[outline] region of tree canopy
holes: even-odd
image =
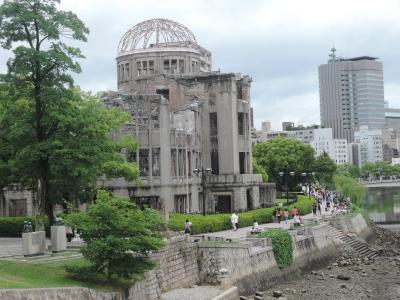
[[[0,94],[2,105],[0,109],[0,136],[2,151],[4,147],[12,150],[12,155],[7,157],[5,165],[13,164],[13,180],[20,182],[23,186],[36,192],[37,230],[43,229],[43,219],[46,213],[52,222],[53,203],[77,197],[83,199],[93,197],[97,178],[104,173],[112,177],[124,177],[130,180],[136,179],[139,173],[135,165],[126,163],[120,153],[121,148],[127,148],[131,151],[136,149],[137,143],[131,138],[118,134],[120,138],[115,141],[109,139],[109,131],[117,131],[130,117],[116,108],[108,110],[103,106],[101,99],[82,92],[73,86],[71,72],[81,72],[77,59],[84,58],[79,49],[66,43],[72,40],[85,41],[89,30],[73,12],[58,10],[59,0],[19,0],[17,1],[5,1],[0,7],[0,45],[6,49],[12,49],[13,55],[8,61],[8,73],[0,76]]]
[[[308,145],[304,144],[297,140],[280,137],[277,137],[267,142],[258,144],[253,147],[253,157],[256,159],[257,163],[267,171],[271,181],[276,182],[279,187],[284,186],[284,179],[279,174],[279,172],[295,172],[294,177],[290,176],[289,186],[292,188],[305,179],[301,175],[302,172],[311,172],[314,161],[314,150]]]
[[[336,169],[336,174],[354,178],[355,179],[359,178],[361,174],[360,169],[356,166],[352,164],[341,164],[343,165],[338,165]]]
[[[84,257],[93,264],[95,272],[105,272],[110,281],[112,274],[121,277],[130,278],[134,274],[141,274],[145,271],[152,268],[155,264],[151,261],[147,259],[148,251],[160,249],[164,244],[163,240],[159,232],[163,227],[163,222],[157,211],[147,208],[143,210],[139,209],[127,199],[116,197],[106,191],[100,190],[97,193],[97,198],[96,203],[91,205],[87,213],[75,213],[67,216],[65,222],[74,228],[78,229],[86,243],[81,250]]]
[[[333,185],[333,176],[335,173],[337,166],[329,156],[328,154],[324,152],[324,153],[319,156],[315,159],[313,170],[316,174],[316,177],[321,184],[326,186],[330,186]]]

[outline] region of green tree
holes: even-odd
[[[356,179],[342,175],[336,174],[333,178],[335,186],[336,191],[338,191],[341,196],[345,197],[349,197],[352,203],[359,207],[361,206],[361,202],[363,197],[364,197],[366,190],[366,188],[359,183]]]
[[[343,165],[338,165],[336,169],[336,173],[337,175],[341,175],[353,178],[358,179],[361,175],[360,169],[356,166],[352,164],[341,164]]]
[[[381,161],[373,163],[368,163],[363,166],[361,170],[362,175],[368,177],[372,177],[387,176],[396,175],[393,173],[396,173],[395,168],[392,167],[388,162],[384,161]]]
[[[2,126],[0,128],[0,205],[5,201],[4,194],[4,188],[11,183],[12,183],[13,179],[12,178],[13,160],[12,160],[14,152],[11,145],[8,140],[4,138],[4,134],[1,133],[8,129]],[[6,113],[5,108],[5,102],[1,94],[1,88],[0,90],[0,100],[3,99],[3,101],[0,101],[0,123],[1,125]]]
[[[53,203],[77,197],[81,199],[90,198],[94,193],[97,178],[104,173],[112,177],[125,177],[130,181],[138,177],[137,169],[134,165],[126,163],[118,151],[123,148],[133,151],[137,146],[133,139],[121,136],[117,142],[111,141],[108,136],[111,130],[117,131],[130,117],[117,109],[106,110],[103,106],[100,99],[81,92],[73,87],[71,72],[81,72],[80,66],[75,59],[84,58],[79,49],[66,44],[66,40],[86,41],[88,30],[74,13],[58,10],[59,0],[19,0],[17,1],[5,1],[0,7],[0,42],[4,49],[13,49],[13,56],[8,62],[8,72],[0,77],[1,97],[4,104],[0,127],[7,130],[0,130],[0,139],[7,142],[13,152],[13,157],[7,160],[13,162],[14,179],[24,186],[36,192],[36,230],[44,229],[44,217],[46,213],[52,222]]]
[[[253,165],[253,173],[256,174],[261,174],[262,176],[263,182],[268,182],[269,177],[267,171],[257,163],[257,160],[253,157],[252,163]]]
[[[316,177],[320,183],[327,186],[331,186],[333,183],[333,176],[335,173],[336,169],[336,165],[326,152],[325,154],[325,152],[319,156],[315,159],[313,170],[316,174]]]
[[[139,210],[136,206],[126,199],[116,197],[105,191],[99,190],[97,193],[97,199],[95,204],[91,205],[87,213],[77,213],[71,214],[66,217],[66,223],[80,231],[82,236],[86,243],[81,250],[84,257],[92,263],[96,272],[106,272],[109,281],[114,274],[119,277],[130,278],[132,274],[143,274],[143,272],[154,267],[154,263],[147,259],[148,251],[160,249],[164,244],[159,232],[163,227],[163,222],[157,211],[150,209]]]
[[[290,183],[291,189],[303,180],[301,176],[301,172],[311,171],[314,161],[314,150],[308,145],[304,144],[297,140],[288,138],[277,137],[267,142],[255,145],[253,149],[253,156],[256,159],[257,163],[267,171],[271,181],[276,182],[279,187],[283,187],[283,178],[279,176],[279,172],[295,172],[295,176],[291,177]]]

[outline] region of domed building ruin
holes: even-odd
[[[127,160],[138,163],[141,176],[142,186],[138,187],[131,183],[122,180],[103,181],[103,185],[120,195],[129,197],[141,206],[145,205],[169,212],[194,213],[206,213],[240,211],[264,206],[274,197],[275,189],[273,184],[262,183],[261,175],[252,173],[251,131],[252,123],[250,100],[251,78],[235,73],[224,73],[213,71],[211,53],[199,45],[193,33],[183,25],[167,19],[152,19],[137,24],[126,32],[121,39],[118,48],[117,62],[118,92],[111,92],[104,96],[105,105],[121,107],[132,115],[133,122],[124,128],[124,132],[132,134],[139,141],[140,149],[135,153],[126,153]]]
[[[168,212],[194,213],[207,213],[241,211],[267,205],[274,197],[275,185],[263,183],[261,175],[252,173],[251,131],[252,123],[250,100],[251,78],[235,73],[222,73],[218,71],[212,71],[212,57],[210,52],[199,45],[193,33],[183,25],[167,19],[152,19],[140,23],[128,30],[121,38],[116,59],[118,91],[104,93],[104,102],[107,107],[118,106],[132,115],[132,122],[124,127],[122,133],[131,134],[141,145],[136,153],[123,153],[128,161],[135,162],[139,166],[142,185],[138,186],[133,182],[127,182],[123,179],[109,180],[102,178],[98,180],[101,185],[119,195],[128,197],[141,206],[147,206]],[[0,205],[0,213],[4,215],[31,215],[34,195],[30,191],[9,189],[5,192],[6,202]]]

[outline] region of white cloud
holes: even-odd
[[[363,55],[378,56],[384,64],[385,86],[385,94],[391,105],[400,107],[400,83],[398,79],[399,61],[398,56],[400,29],[400,1],[394,0],[338,0],[334,1],[314,0],[254,0],[250,1],[234,0],[198,0],[194,1],[180,0],[87,0],[83,1],[71,0],[62,0],[62,9],[73,10],[87,25],[91,31],[88,42],[78,44],[88,59],[81,62],[83,73],[75,76],[76,83],[84,89],[95,91],[107,89],[116,89],[115,58],[120,37],[131,27],[137,23],[152,18],[168,18],[182,23],[194,32],[199,43],[212,52],[214,69],[230,72],[238,72],[250,75],[253,79],[252,94],[256,125],[265,119],[271,120],[273,128],[279,129],[281,121],[287,120],[305,124],[319,123],[319,109],[317,69],[319,64],[326,62],[330,48],[335,45],[339,54],[347,57]],[[5,64],[10,52],[0,51],[0,72],[6,71]]]

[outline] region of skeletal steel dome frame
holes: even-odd
[[[195,36],[188,28],[181,24],[167,19],[158,18],[156,19],[152,19],[139,23],[126,32],[121,39],[119,44],[118,51],[119,54],[139,49],[142,49],[158,47],[181,46],[186,47],[195,47],[197,44]],[[156,41],[153,44],[152,41]]]

